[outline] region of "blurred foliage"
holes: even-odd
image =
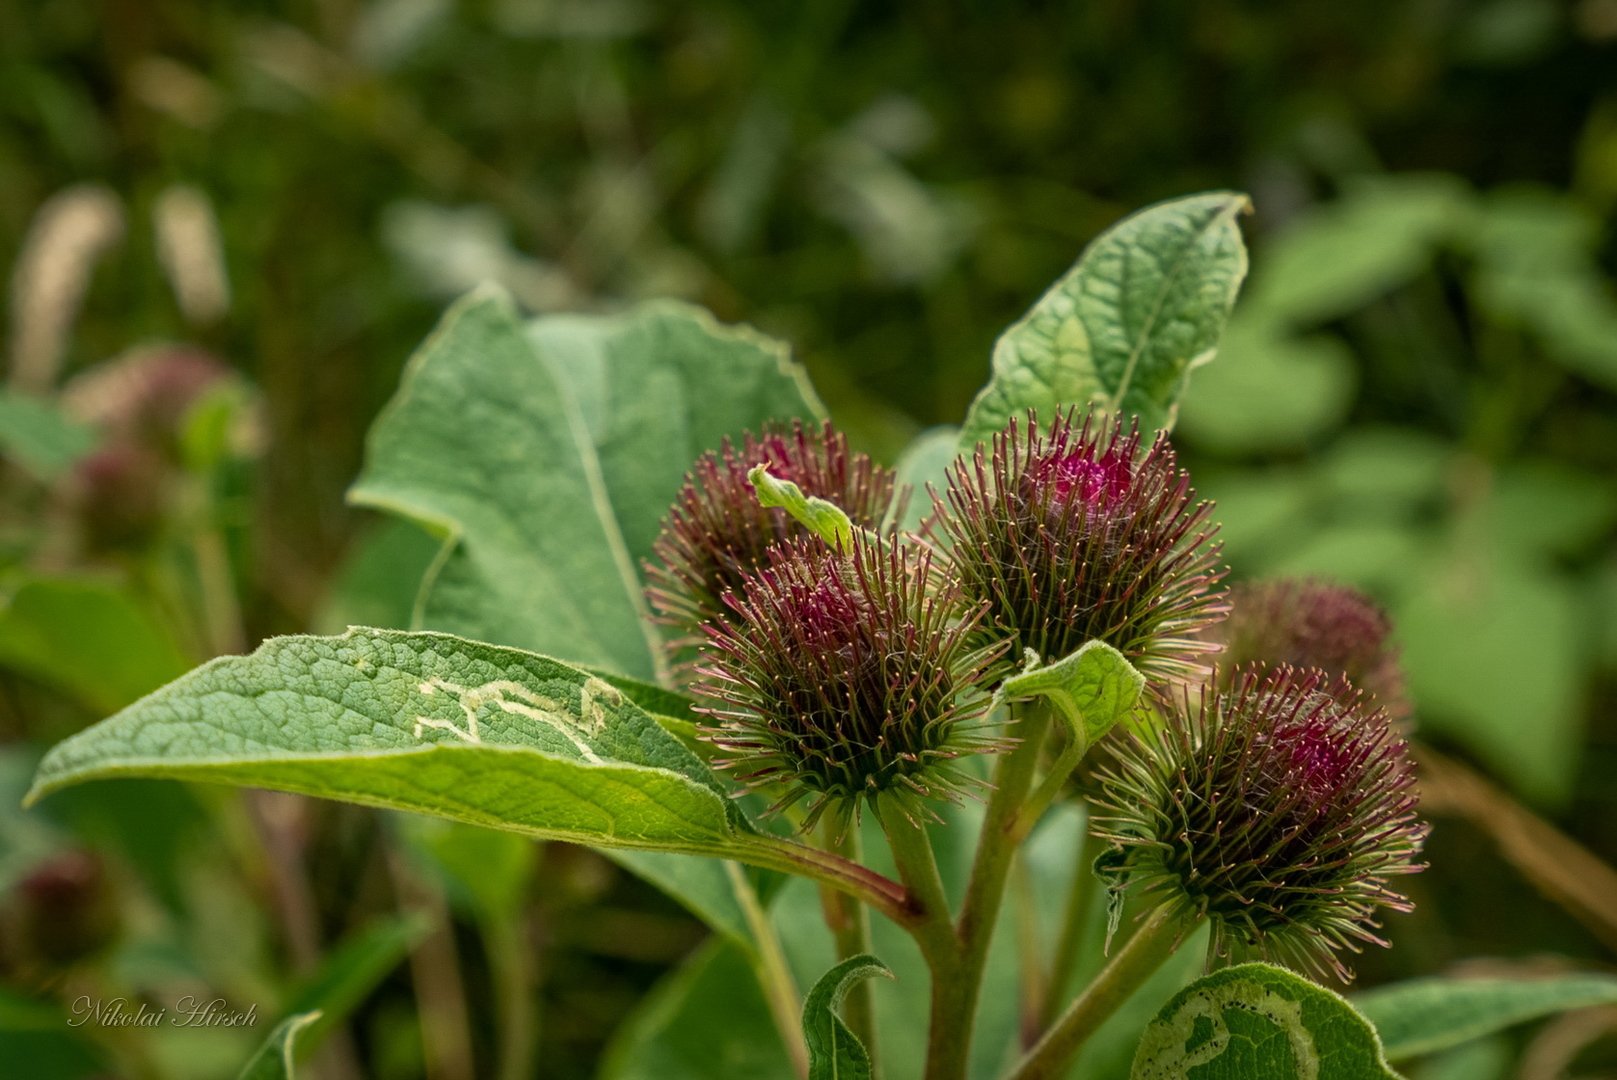
[[[534,311],[608,309],[645,296],[685,297],[795,343],[834,416],[888,461],[924,426],[957,422],[986,375],[990,346],[1104,225],[1157,198],[1218,187],[1251,192],[1253,272],[1218,361],[1193,377],[1180,437],[1200,489],[1218,500],[1234,573],[1310,572],[1362,584],[1398,621],[1423,738],[1471,759],[1607,860],[1617,854],[1617,160],[1614,0],[1376,0],[1364,5],[852,5],[653,4],[647,0],[308,0],[221,5],[195,0],[0,0],[0,265],[10,276],[0,425],[0,795],[11,799],[41,747],[204,659],[274,632],[410,619],[415,572],[433,552],[422,535],[394,528],[348,557],[371,520],[342,504],[371,421],[447,298],[492,277]],[[487,1024],[421,1034],[410,992],[458,969],[469,1001],[532,981],[540,996],[532,1033],[556,1076],[586,1075],[621,1014],[700,934],[675,906],[590,854],[552,846],[539,853],[392,824],[383,858],[373,817],[328,807],[285,809],[135,783],[82,791],[31,816],[0,814],[0,920],[22,919],[31,875],[82,894],[87,950],[71,959],[0,954],[0,1061],[24,1053],[39,1077],[88,1075],[111,1055],[132,1075],[213,1076],[245,1061],[253,1039],[165,1033],[144,1060],[124,1045],[61,1036],[69,987],[170,999],[188,987],[302,1010],[319,955],[368,957],[375,993],[320,1059],[327,1075],[414,1076],[494,1053]],[[1368,977],[1423,971],[1470,953],[1612,957],[1572,919],[1501,868],[1486,835],[1445,819],[1434,837],[1422,908]],[[229,374],[207,388],[147,394],[145,412],[106,406],[150,343],[179,342]],[[402,897],[441,918],[404,975],[379,970],[363,934]],[[1500,1073],[1521,1046],[1495,1040],[1432,1063],[1426,1076]],[[524,941],[537,951],[532,971],[507,961]]]

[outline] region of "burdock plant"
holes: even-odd
[[[1122,857],[1108,862],[1121,887],[1136,885],[1181,924],[1205,918],[1212,924],[1210,948],[1215,959],[1250,952],[1317,974],[1351,977],[1338,952],[1386,942],[1375,933],[1380,910],[1407,911],[1411,905],[1393,889],[1395,878],[1416,871],[1424,829],[1415,816],[1414,770],[1406,746],[1382,711],[1342,677],[1283,666],[1239,672],[1227,689],[1184,691],[1171,722],[1124,739],[1114,761],[1103,768],[1097,802],[1097,835],[1117,846]]]
[[[731,614],[709,621],[698,693],[720,704],[702,709],[712,722],[702,733],[727,756],[719,761],[751,787],[778,783],[785,789],[773,808],[777,810],[808,796],[807,828],[830,806],[844,819],[863,804],[893,799],[911,818],[924,814],[924,800],[957,797],[970,781],[954,764],[965,754],[996,748],[995,740],[983,732],[984,679],[998,650],[972,645],[981,607],[965,609],[954,583],[935,570],[930,552],[915,545],[855,534],[846,551],[808,535],[784,542],[736,591],[724,594]]]
[[[1220,685],[1230,686],[1238,673],[1250,666],[1314,668],[1346,679],[1355,687],[1371,695],[1396,725],[1407,721],[1410,710],[1396,648],[1391,644],[1392,622],[1371,598],[1350,587],[1313,579],[1282,578],[1241,584],[1232,589],[1229,617],[1209,628],[1209,637],[1221,644]]]
[[[42,762],[32,797],[99,776],[177,777],[267,787],[425,813],[532,836],[627,850],[622,861],[719,928],[735,949],[702,951],[615,1051],[674,1079],[689,1049],[656,1050],[665,1033],[703,1033],[703,1075],[722,1075],[721,1061],[765,1062],[747,1075],[868,1075],[905,1070],[897,1053],[871,1061],[879,1030],[869,985],[872,912],[914,939],[924,971],[902,951],[894,993],[924,995],[885,1013],[894,1027],[924,1013],[927,1080],[959,1080],[1005,1066],[1014,1080],[1064,1076],[1080,1047],[1204,921],[1212,924],[1211,964],[1255,953],[1312,973],[1341,974],[1339,954],[1380,938],[1379,916],[1406,908],[1394,882],[1417,865],[1421,835],[1408,753],[1384,715],[1334,670],[1372,683],[1383,666],[1381,626],[1338,594],[1264,594],[1243,608],[1261,624],[1228,640],[1258,663],[1231,679],[1211,675],[1226,599],[1209,504],[1199,501],[1166,433],[1191,369],[1210,358],[1245,265],[1235,220],[1245,199],[1217,192],[1154,207],[1112,230],[995,346],[994,375],[959,430],[928,434],[893,472],[851,452],[779,345],[680,305],[651,305],[616,316],[521,320],[508,300],[484,293],[460,303],[410,368],[405,388],[373,429],[355,501],[407,515],[450,542],[432,563],[414,608],[428,623],[467,634],[356,628],[339,637],[284,637],[197,670],[53,750]],[[1320,1062],[1380,1058],[1373,1032],[1347,1003],[1278,968],[1242,965],[1238,982],[1197,983],[1194,1017],[1156,1032],[1151,1062],[1204,1063],[1258,1044],[1296,1051],[1295,1076],[1328,1077]],[[1098,935],[1073,937],[1097,973],[1069,1002],[1044,932],[1098,883],[1083,852],[1091,825],[1136,915],[1109,956]],[[841,961],[803,998],[784,952],[813,937],[790,891],[740,866],[812,879]],[[900,529],[898,474],[938,494],[918,535]],[[1090,797],[1060,802],[1073,772],[1102,738],[1113,748]],[[745,963],[775,1030],[757,1033],[743,983],[691,993]],[[514,1056],[477,1075],[534,1076],[519,1029],[495,1043]],[[1076,881],[1071,904],[1048,888],[1049,858]],[[692,443],[708,448],[691,464],[669,454]],[[753,813],[757,788],[776,813]]]
[[[1211,539],[1210,504],[1199,502],[1168,441],[1160,433],[1144,446],[1138,425],[1104,413],[1066,411],[1042,429],[1032,414],[994,434],[991,447],[954,463],[944,497],[938,498],[933,528],[949,542],[954,565],[968,595],[987,600],[992,630],[1042,657],[1063,657],[1087,641],[1101,639],[1119,650],[1142,672],[1152,679],[1191,678],[1203,670],[1197,658],[1215,648],[1197,635],[1224,613],[1222,573]]]
[[[746,474],[761,463],[777,478],[794,483],[807,495],[827,499],[842,509],[855,525],[876,530],[894,511],[895,484],[892,471],[875,465],[867,455],[850,453],[846,437],[827,422],[821,425],[768,425],[761,434],[745,433],[738,444],[726,440],[719,449],[706,453],[693,465],[666,519],[647,568],[647,596],[657,617],[670,631],[668,647],[676,660],[689,664],[693,650],[704,641],[703,626],[729,616],[723,595],[742,586],[749,575],[763,564],[771,548],[787,539],[809,535],[809,529],[781,509],[762,506]]]

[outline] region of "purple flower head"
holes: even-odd
[[[1371,695],[1397,725],[1404,725],[1411,711],[1396,650],[1390,643],[1392,625],[1383,611],[1370,599],[1353,588],[1307,579],[1277,579],[1237,585],[1232,591],[1230,617],[1210,630],[1209,637],[1225,646],[1221,666],[1227,682],[1233,672],[1248,665],[1308,667],[1345,677],[1356,687]]]
[[[1102,513],[1121,503],[1128,495],[1133,485],[1131,451],[1114,447],[1095,458],[1082,446],[1072,449],[1062,449],[1032,460],[1025,474],[1025,488],[1030,499],[1037,499],[1040,489],[1047,489],[1050,506],[1064,513],[1075,500],[1091,513]]]
[[[1163,435],[1142,451],[1139,429],[1104,415],[1066,413],[1043,432],[1031,416],[1025,426],[1014,420],[994,438],[992,452],[956,462],[928,528],[950,540],[952,558],[968,597],[988,601],[990,631],[1048,659],[1063,657],[1093,638],[1112,644],[1153,681],[1205,674],[1196,658],[1217,648],[1197,636],[1225,611],[1207,503],[1195,503],[1194,492]]]
[[[981,609],[959,617],[963,604],[950,583],[934,571],[930,554],[922,548],[858,536],[844,553],[811,538],[793,539],[773,550],[766,565],[747,580],[742,591],[725,595],[732,617],[707,624],[697,693],[711,703],[703,736],[728,755],[721,762],[749,786],[786,785],[775,810],[809,798],[809,826],[829,807],[843,816],[880,797],[895,797],[913,817],[922,798],[956,797],[967,781],[950,764],[963,754],[997,749],[998,743],[983,732],[979,717],[987,702],[981,687],[998,652],[972,648]]]
[[[770,548],[788,539],[810,534],[782,509],[762,507],[747,475],[750,468],[766,463],[772,476],[796,483],[806,495],[822,497],[838,505],[856,526],[877,530],[895,509],[894,473],[873,464],[867,456],[850,454],[846,438],[828,423],[812,428],[795,421],[789,428],[770,427],[760,437],[747,432],[738,448],[727,440],[718,452],[708,452],[695,463],[666,520],[654,548],[654,560],[647,565],[647,597],[658,620],[673,631],[668,644],[670,652],[686,668],[703,638],[702,625],[734,617],[721,600],[727,591],[740,590],[747,577],[763,565]]]
[[[1331,971],[1345,981],[1352,977],[1336,952],[1358,951],[1362,942],[1386,943],[1376,934],[1378,910],[1408,911],[1411,904],[1388,885],[1393,877],[1421,869],[1417,860],[1426,829],[1416,816],[1415,775],[1405,744],[1385,716],[1344,679],[1319,671],[1281,667],[1240,671],[1228,689],[1184,690],[1176,715],[1148,735],[1130,734],[1098,776],[1096,834],[1111,841],[1121,854],[1110,873],[1212,923],[1214,955],[1254,952],[1316,974]]]

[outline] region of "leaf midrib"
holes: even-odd
[[[1238,210],[1243,200],[1236,196],[1224,196],[1225,204],[1200,227],[1182,247],[1173,262],[1138,338],[1131,350],[1116,392],[1111,396],[1107,406],[1111,411],[1120,411],[1140,359],[1152,336],[1153,329],[1173,288],[1193,252],[1213,229],[1220,226]]]

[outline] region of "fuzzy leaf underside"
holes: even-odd
[[[605,680],[549,658],[441,634],[356,628],[339,637],[285,637],[270,640],[249,656],[216,659],[54,748],[41,762],[29,800],[81,781],[117,776],[161,777],[259,787],[418,812],[529,835],[605,846],[725,854],[748,828],[707,766]]]
[[[878,975],[891,978],[892,971],[877,958],[868,954],[860,954],[840,962],[819,979],[805,999],[803,1011],[803,1026],[810,1059],[809,1080],[871,1080],[872,1070],[869,1054],[852,1031],[836,1013],[851,986],[864,979]]]
[[[1544,979],[1475,978],[1471,979],[1427,978],[1389,985],[1356,996],[1353,1003],[1377,1028],[1388,1058],[1395,1061],[1444,1050],[1528,1020],[1577,1008],[1617,1003],[1617,977],[1598,974],[1583,974]]]
[[[1035,408],[1046,421],[1059,407],[1089,405],[1138,417],[1145,428],[1171,428],[1191,370],[1211,360],[1248,264],[1236,217],[1250,205],[1244,194],[1212,192],[1156,204],[1126,218],[1093,241],[1070,270],[996,341],[990,378],[970,408],[960,439],[963,451],[989,439],[1011,419]]]
[[[1041,697],[1067,725],[1071,734],[1086,746],[1091,746],[1136,706],[1145,683],[1144,677],[1114,648],[1098,639],[1086,643],[1073,653],[1050,664],[1024,671],[1005,680],[996,695],[1001,700]]]
[[[1249,1080],[1255,1076],[1272,1080],[1399,1080],[1388,1066],[1375,1028],[1342,997],[1285,969],[1268,964],[1249,963],[1227,968],[1197,980],[1170,999],[1143,1033],[1133,1064],[1130,1080]]]
[[[418,624],[653,680],[661,660],[643,599],[640,568],[690,465],[699,454],[770,420],[817,417],[824,410],[782,345],[746,328],[722,326],[700,309],[662,301],[610,316],[551,316],[524,324],[507,297],[485,289],[457,302],[411,362],[399,390],[369,434],[366,466],[349,499],[414,519],[446,538],[446,548],[424,584],[417,611]]]

